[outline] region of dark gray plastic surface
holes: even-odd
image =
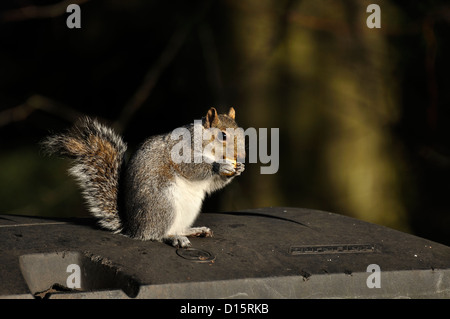
[[[450,247],[384,227],[331,213],[304,209],[279,207],[224,213],[202,213],[195,225],[210,227],[214,232],[214,238],[192,238],[193,250],[179,250],[162,243],[135,240],[98,229],[90,219],[60,220],[4,215],[0,215],[0,298],[28,298],[39,297],[62,298],[450,298]],[[67,267],[71,264],[78,264],[81,270],[81,288],[77,290],[66,289]],[[381,288],[369,288],[367,281],[374,278],[368,267],[374,264],[380,268],[377,279]]]

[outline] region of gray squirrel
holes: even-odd
[[[231,107],[227,114],[218,114],[215,108],[210,108],[203,119],[183,127],[189,134],[190,160],[185,161],[174,160],[173,149],[181,143],[170,133],[150,137],[140,146],[126,164],[124,158],[127,148],[122,138],[110,128],[89,117],[84,117],[65,133],[49,136],[42,143],[44,150],[48,153],[73,158],[73,165],[68,171],[77,181],[90,212],[97,219],[100,226],[115,233],[119,233],[135,239],[162,241],[176,247],[191,247],[188,236],[211,237],[213,233],[208,227],[191,227],[200,212],[204,196],[222,188],[243,172],[245,167],[242,162],[245,157],[245,139],[240,134],[235,119],[235,110]],[[193,145],[202,145],[197,150]],[[204,152],[207,147],[212,151]],[[208,136],[205,132],[211,132]]]

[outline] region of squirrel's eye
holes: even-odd
[[[227,137],[226,133],[224,132],[220,132],[218,135],[218,140],[222,142],[226,141]]]

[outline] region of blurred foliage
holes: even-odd
[[[65,129],[81,114],[96,115],[122,132],[132,151],[147,136],[168,131],[201,117],[211,105],[224,112],[230,105],[235,107],[239,124],[245,128],[280,128],[280,169],[276,175],[259,174],[260,164],[247,164],[245,173],[227,188],[207,199],[203,211],[232,210],[269,206],[298,206],[331,211],[384,225],[450,244],[450,205],[447,197],[450,173],[449,141],[449,94],[450,6],[444,1],[423,1],[291,0],[197,1],[101,0],[81,1],[82,29],[66,28],[66,7],[69,1],[7,1],[0,5],[0,213],[52,216],[86,216],[80,195],[73,181],[66,173],[68,162],[57,158],[46,158],[39,151],[38,142],[47,134]],[[366,6],[377,2],[381,8],[382,29],[368,29]]]

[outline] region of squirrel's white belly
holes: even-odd
[[[192,226],[201,209],[202,203],[207,190],[209,190],[211,181],[207,180],[197,181],[189,181],[181,177],[175,177],[175,183],[170,187],[169,192],[173,197],[174,209],[174,219],[172,224],[165,235],[183,235],[187,229]]]

